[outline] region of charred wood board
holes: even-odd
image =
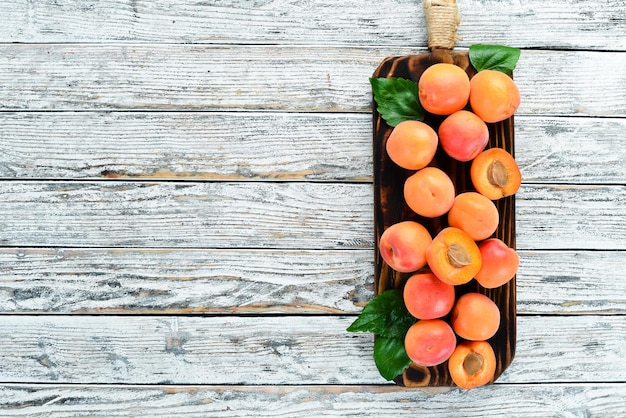
[[[395,223],[405,220],[414,220],[425,226],[433,237],[447,225],[447,215],[436,218],[424,218],[414,213],[404,202],[403,191],[404,182],[414,171],[406,170],[392,163],[385,150],[386,141],[392,130],[373,107],[374,202],[375,244],[375,294],[394,288],[402,288],[412,273],[399,273],[390,268],[381,257],[378,248],[379,239],[384,230]],[[474,280],[464,285],[456,286],[456,298],[468,292],[477,292],[487,295],[498,305],[501,313],[501,322],[498,332],[489,341],[496,355],[497,365],[494,379],[495,381],[510,364],[514,356],[516,339],[516,282],[515,278],[497,289],[484,289]],[[468,52],[453,52],[446,50],[435,50],[431,53],[386,58],[374,72],[373,77],[399,77],[417,82],[424,70],[435,63],[444,62],[452,63],[464,69],[470,78],[477,72],[470,64]],[[427,368],[414,363],[393,380],[398,384],[406,387],[438,386],[453,386],[446,363]],[[470,176],[471,162],[460,162],[450,158],[440,147],[430,165],[441,169],[449,175],[455,186],[457,194],[474,190]],[[516,248],[515,217],[515,197],[511,196],[494,202],[500,214],[500,224],[493,236],[500,239],[512,248]],[[514,123],[512,117],[501,122],[488,124],[490,137],[487,148],[500,147],[514,155]],[[445,117],[427,113],[424,121],[436,130]]]

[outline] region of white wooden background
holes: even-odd
[[[210,0],[1,0],[0,7],[0,417],[158,416],[213,417],[378,416],[504,416],[626,417],[626,12],[625,0],[460,0],[459,51],[481,41],[523,48],[515,76],[524,98],[516,120],[516,154],[524,176],[516,212],[521,265],[518,277],[518,346],[514,362],[494,385],[464,392],[454,388],[403,389],[383,381],[372,362],[372,336],[344,332],[373,292],[373,199],[369,76],[385,56],[426,52],[426,34],[420,0]]]

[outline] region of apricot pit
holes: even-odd
[[[433,273],[443,282],[453,285],[458,285],[468,283],[480,269],[482,264],[480,252],[476,243],[467,233],[460,229],[453,227],[447,227],[438,233],[426,251],[426,255],[427,263]]]
[[[487,384],[494,378],[497,363],[494,351],[490,344],[485,341],[468,341],[458,344],[448,362],[448,369],[453,382],[459,387],[463,389],[470,389]]]
[[[470,176],[475,189],[481,194],[492,200],[495,200],[515,194],[519,189],[521,185],[521,173],[517,164],[513,156],[505,150],[501,148],[491,148],[480,153],[472,162],[470,170]]]

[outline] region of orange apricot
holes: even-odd
[[[481,257],[479,249],[476,243],[467,233],[460,229],[453,227],[447,227],[438,233],[426,251],[426,255],[427,263],[433,273],[441,280],[446,283],[453,285],[459,285],[469,282],[481,268]]]
[[[520,170],[513,156],[505,150],[501,148],[491,148],[480,153],[472,162],[470,170],[470,176],[475,189],[481,194],[492,200],[497,200],[501,198],[515,194],[520,188],[522,179]]]
[[[436,132],[428,125],[422,122],[414,120],[405,120],[394,127],[386,143],[386,151],[392,161],[403,168],[411,170],[417,170],[427,166],[433,158],[436,152],[438,144],[438,137]]]
[[[404,287],[403,294],[405,305],[410,314],[419,319],[433,319],[440,318],[448,314],[454,305],[455,299],[455,290],[453,286],[445,283],[440,280],[432,273],[419,273],[411,276],[407,281]]]
[[[406,333],[404,341],[405,349],[408,356],[412,361],[420,365],[428,367],[437,365],[446,361],[453,352],[456,346],[456,337],[452,329],[448,323],[440,319],[432,319],[428,320],[421,320],[412,325]]]
[[[518,88],[511,77],[502,72],[493,70],[482,70],[472,77],[470,84],[470,94],[469,99],[471,108],[473,112],[486,122],[494,123],[507,119],[515,113],[520,104],[520,94]]]
[[[488,297],[479,293],[473,292],[462,295],[456,302],[452,310],[450,322],[457,335],[467,340],[477,341],[486,340],[495,335],[500,325],[500,312],[498,306]]]
[[[407,178],[404,185],[404,199],[409,208],[421,216],[432,218],[443,215],[449,211],[454,201],[455,195],[455,188],[450,178],[445,172],[438,168],[434,167],[425,167]]]
[[[466,110],[460,110],[448,116],[441,124],[438,130],[439,141],[444,151],[451,157],[459,161],[465,162],[471,160],[484,150],[489,140],[489,133],[488,128],[485,122],[473,113]]]
[[[421,105],[428,112],[439,115],[448,115],[464,108],[468,103],[470,92],[470,81],[466,72],[461,68],[453,64],[445,63],[437,63],[427,68],[422,74],[418,82],[418,92]]]
[[[482,195],[476,192],[465,192],[456,196],[455,200],[448,214],[448,220],[449,226],[458,228],[466,232],[474,241],[480,241],[489,238],[495,231],[499,223],[499,213],[493,201]]]
[[[425,253],[432,240],[431,236],[427,229],[419,223],[412,221],[403,221],[392,225],[383,232],[379,240],[379,251],[384,261],[393,269],[399,272],[406,273],[412,272],[418,270],[426,265]]]
[[[510,281],[516,274],[519,266],[519,257],[517,253],[514,249],[509,247],[502,241],[496,238],[491,238],[480,243],[479,248],[482,260],[482,266],[475,278],[482,287],[492,289],[503,285]]]
[[[467,341],[458,344],[448,361],[448,369],[453,382],[459,387],[466,390],[485,385],[493,380],[497,364],[495,354],[493,349],[489,343],[485,341]]]

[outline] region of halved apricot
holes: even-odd
[[[458,344],[448,361],[448,367],[450,375],[454,383],[459,387],[463,389],[469,389],[481,386],[487,384],[494,378],[496,367],[496,359],[494,351],[490,344],[485,341],[469,341]]]
[[[470,176],[475,189],[481,194],[492,200],[497,200],[501,198],[515,194],[520,188],[522,179],[520,170],[513,156],[505,150],[501,148],[491,148],[480,153],[473,161],[470,170]]]
[[[433,273],[443,282],[453,285],[459,285],[469,282],[480,269],[482,264],[480,252],[476,243],[467,233],[460,229],[453,227],[447,227],[438,233],[426,251],[426,257],[427,263]]]
[[[456,198],[448,214],[448,220],[449,226],[455,227],[464,230],[474,241],[480,241],[488,238],[494,233],[498,226],[499,222],[499,213],[493,201],[479,193],[475,192],[467,192],[459,194]]]

